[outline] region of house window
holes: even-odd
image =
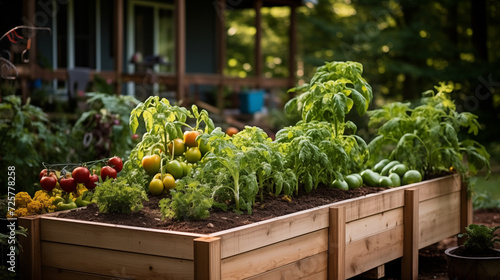
[[[128,73],[143,73],[149,71],[156,73],[173,73],[175,68],[175,47],[174,40],[175,36],[174,15],[174,5],[170,3],[147,1],[131,0],[128,5],[127,26],[127,47]],[[139,99],[144,99],[148,96],[153,95],[161,95],[168,98],[174,92],[165,85],[156,84],[150,85],[148,83],[140,84],[129,83],[127,91],[129,95],[134,95]]]
[[[144,71],[148,69],[153,69],[157,72],[166,73],[173,72],[174,68],[174,8],[173,4],[145,1],[129,1],[128,24],[128,29],[127,33],[128,39],[128,58],[133,62],[129,67],[129,72],[131,73]]]

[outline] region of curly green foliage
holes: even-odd
[[[64,130],[64,126],[56,125],[49,120],[47,115],[40,108],[30,104],[28,99],[27,104],[22,104],[21,98],[16,96],[5,96],[0,104],[0,164],[6,173],[7,166],[14,166],[16,175],[16,191],[26,191],[33,194],[37,188],[34,183],[38,181],[38,173],[43,169],[42,162],[49,160],[55,162],[66,162],[66,156],[69,152],[68,138]],[[0,176],[0,185],[7,186],[6,176]]]
[[[148,200],[146,193],[142,185],[131,183],[125,176],[114,179],[109,179],[101,183],[99,183],[94,192],[93,199],[99,207],[99,211],[105,213],[116,213],[129,214],[132,212],[137,212],[143,208],[143,201]]]
[[[163,219],[168,218],[178,220],[197,220],[207,218],[210,214],[209,210],[212,208],[213,202],[211,195],[212,191],[210,187],[200,184],[200,182],[193,178],[185,177],[177,182],[176,188],[170,191],[171,197],[160,200],[159,205],[162,216]]]
[[[457,113],[454,102],[449,98],[454,86],[450,84],[441,83],[435,87],[436,91],[427,91],[422,94],[421,104],[412,109],[409,103],[393,103],[367,113],[371,118],[369,123],[371,127],[378,128],[378,136],[370,142],[369,147],[373,162],[383,157],[390,153],[389,158],[398,160],[412,169],[417,169],[427,175],[436,174],[449,171],[451,167],[463,174],[474,175],[481,169],[485,168],[489,174],[490,170],[489,155],[484,147],[474,140],[467,139],[460,142],[459,137],[461,130],[465,128],[467,132],[477,135],[480,125],[476,116],[468,112]]]
[[[355,62],[330,62],[318,68],[315,73],[309,84],[304,85],[290,90],[291,91],[305,91],[288,101],[285,107],[285,112],[292,117],[297,114],[301,115],[303,121],[324,121],[332,123],[335,129],[335,135],[341,135],[343,132],[340,126],[345,122],[345,117],[353,107],[355,105],[359,115],[364,115],[368,108],[369,104],[373,98],[372,90],[370,86],[361,76],[363,71],[362,64]]]
[[[464,249],[466,254],[470,256],[489,256],[488,251],[493,248],[495,243],[500,243],[500,238],[497,237],[500,236],[494,233],[500,228],[500,226],[492,227],[488,227],[484,225],[471,224],[465,228],[466,232],[458,235],[460,238],[465,237],[468,239],[463,243]]]

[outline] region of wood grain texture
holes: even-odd
[[[369,236],[377,234],[381,232],[386,231],[403,224],[404,217],[403,216],[403,206],[395,209],[380,213],[360,219],[350,222],[346,224],[346,241],[347,243],[356,241],[364,238]]]
[[[246,226],[240,227],[217,233],[213,235],[221,238],[221,250],[222,258],[225,258],[246,252],[286,240],[298,236],[326,228],[328,227],[329,219],[328,208],[315,208],[312,209],[268,220]]]
[[[153,229],[114,225],[108,224],[48,217],[44,217],[41,221],[41,240],[49,241],[109,249],[121,250],[131,252],[193,260],[193,240],[204,235],[175,232]]]
[[[223,259],[221,270],[222,279],[226,280],[247,278],[253,276],[266,272],[314,255],[327,251],[328,239],[328,232],[326,228],[318,231],[304,235],[255,250],[242,254]]]
[[[329,258],[328,263],[328,280],[340,280],[345,279],[345,269],[346,239],[346,222],[345,207],[332,207],[329,209],[330,213],[330,221],[329,234],[328,255]]]
[[[293,263],[289,264],[259,275],[247,278],[245,280],[257,280],[280,279],[284,280],[299,279],[327,279],[327,261],[328,257],[327,252],[323,252],[318,254],[305,258]]]
[[[67,279],[76,280],[105,280],[118,279],[113,276],[108,276],[100,275],[92,273],[83,273],[74,271],[59,269],[48,267],[42,267],[42,279],[59,280],[69,280]],[[128,278],[129,280],[133,278]],[[128,279],[124,278],[122,279]]]
[[[352,277],[376,267],[403,256],[403,225],[400,225],[392,229],[354,242],[346,244],[346,255],[345,259],[346,265],[346,278]]]
[[[460,232],[460,192],[453,192],[453,193],[424,201],[419,203],[419,243],[418,247],[419,249],[430,245],[457,234]]]
[[[35,280],[40,279],[41,269],[41,256],[40,252],[41,248],[40,239],[40,221],[39,216],[29,216],[29,217],[18,218],[18,226],[23,227],[27,229],[27,237],[21,236],[19,238],[19,245],[23,248],[20,252],[19,259],[20,268],[18,270],[23,279],[28,279]]]
[[[196,280],[213,280],[221,278],[221,257],[220,238],[214,237],[202,237],[194,240],[194,255],[195,259],[194,264],[194,275]]]
[[[402,267],[402,279],[410,280],[411,279],[418,279],[418,255],[419,233],[419,188],[409,189],[405,190],[404,223],[404,233]]]
[[[194,265],[192,261],[141,254],[81,246],[42,241],[41,247],[42,251],[42,265],[44,266],[100,275],[128,278],[145,279],[194,279],[194,274],[193,269]]]

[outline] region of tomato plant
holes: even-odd
[[[206,109],[199,112],[197,107],[193,105],[190,112],[185,108],[171,105],[167,99],[161,99],[158,97],[151,97],[141,103],[132,111],[130,119],[130,124],[133,134],[138,129],[140,117],[144,122],[146,132],[141,140],[131,152],[129,159],[124,166],[128,173],[141,167],[151,176],[159,172],[165,172],[162,166],[166,166],[173,161],[175,156],[182,156],[186,146],[193,145],[198,145],[196,139],[201,130],[207,133],[214,129],[213,121],[209,118]],[[180,172],[173,172],[174,177],[179,178],[183,175],[183,168],[178,165]],[[196,122],[194,128],[187,124],[188,118],[194,118]],[[188,127],[190,131],[187,135],[186,141],[182,141],[185,137],[182,127]],[[167,153],[160,151],[171,151],[169,159]],[[204,130],[199,126],[204,123]]]
[[[421,104],[413,108],[410,103],[395,102],[369,112],[370,119],[369,126],[373,127],[378,129],[378,136],[371,141],[369,145],[373,160],[380,158],[382,154],[387,154],[388,147],[393,148],[388,158],[397,160],[405,164],[408,168],[420,171],[424,176],[449,171],[451,167],[460,173],[473,175],[483,168],[490,172],[489,155],[484,147],[475,141],[468,139],[460,142],[461,130],[465,128],[468,133],[478,134],[480,126],[476,116],[468,112],[459,113],[450,97],[453,90],[453,84],[441,83],[435,87],[436,91],[427,91],[422,94]],[[462,160],[466,157],[467,161]]]

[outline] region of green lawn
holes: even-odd
[[[477,176],[471,180],[473,193],[473,198],[474,208],[488,208],[495,207],[500,208],[500,173],[490,174],[490,177],[486,180],[484,176]]]

